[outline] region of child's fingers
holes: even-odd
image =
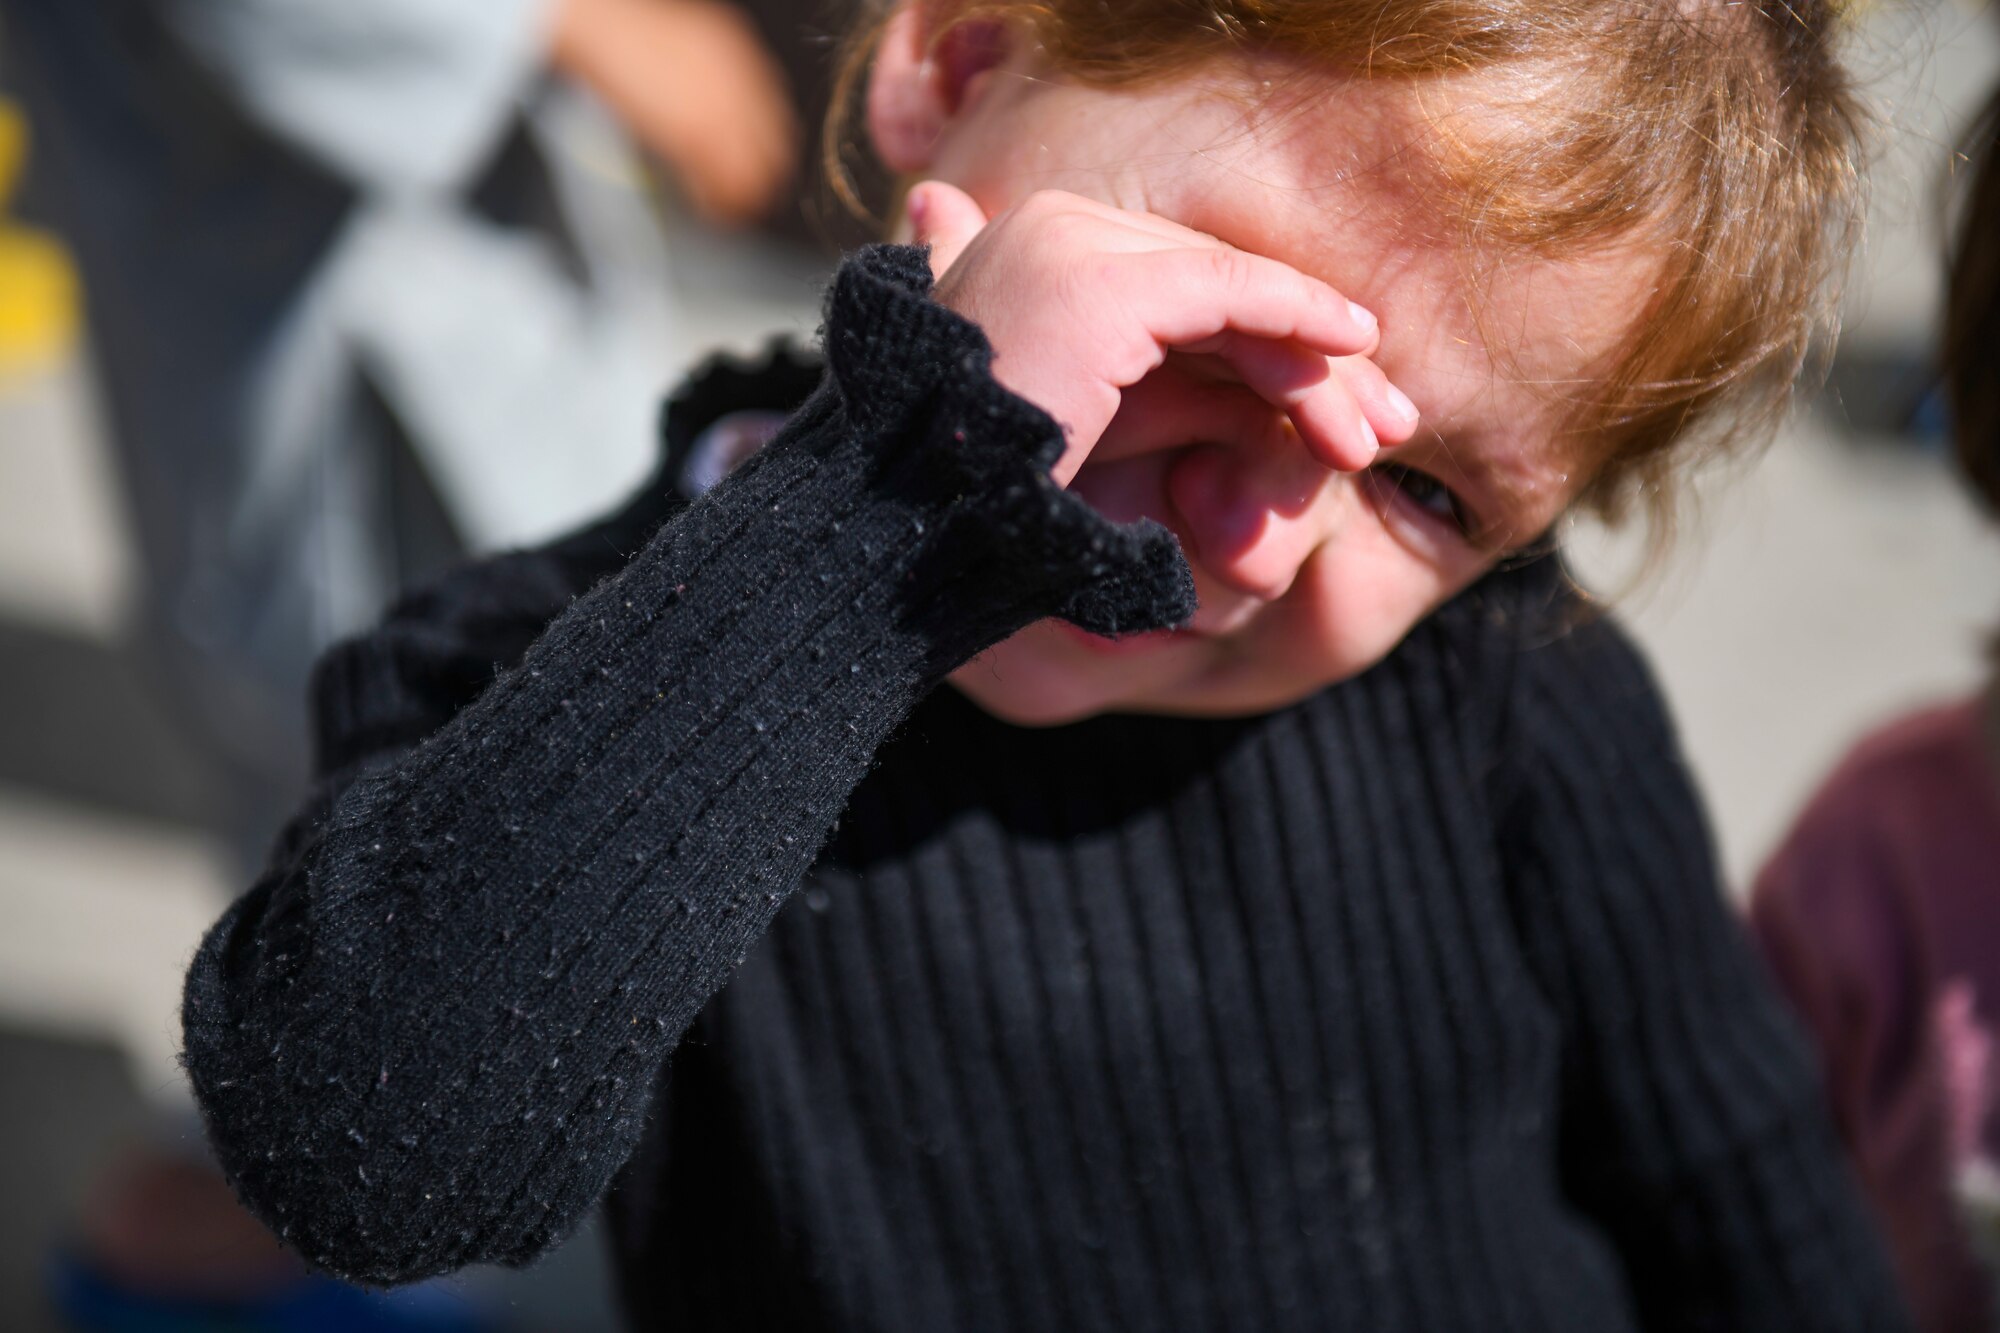
[[[1068,210],[1089,215],[1125,231],[1142,234],[1147,242],[1119,248],[1145,250],[1167,248],[1232,248],[1218,238],[1150,212],[1124,209],[1089,198],[1058,192],[1049,192],[1059,196]]]
[[[1375,318],[1324,283],[1277,261],[1240,250],[1201,248],[1139,252],[1118,256],[1114,270],[1122,299],[1156,340],[1167,346],[1188,347],[1228,330],[1265,339],[1292,340],[1327,356],[1370,355],[1379,342]]]
[[[1198,346],[1185,350],[1220,353],[1225,344],[1231,351],[1223,358],[1237,364],[1250,384],[1270,402],[1284,406],[1311,443],[1321,446],[1314,452],[1359,457],[1377,443],[1401,443],[1413,435],[1419,416],[1413,403],[1387,380],[1378,366],[1361,355],[1338,358],[1333,365],[1354,369],[1343,377],[1359,403],[1363,426],[1356,429],[1352,414],[1334,408],[1330,401],[1309,397],[1307,391],[1325,378],[1318,355],[1299,345],[1252,338],[1231,332],[1217,336],[1224,342],[1214,346]],[[1224,242],[1155,215],[1116,209],[1087,200],[1077,200],[1078,205],[1114,219],[1127,230],[1141,232],[1150,239],[1181,242],[1189,249],[1231,249]],[[1345,428],[1364,437],[1358,443],[1333,441],[1325,431]],[[1349,302],[1362,324],[1374,325],[1373,315]]]
[[[1363,357],[1335,358],[1329,362],[1334,377],[1342,381],[1366,418],[1379,441],[1385,445],[1403,443],[1413,436],[1420,418],[1418,410],[1405,393],[1393,385],[1375,362]]]
[[[1149,453],[1206,443],[1235,447],[1268,441],[1283,431],[1284,413],[1239,383],[1194,377],[1169,365],[1158,370],[1122,392],[1118,411],[1088,456],[1093,464],[1111,463]]]
[[[1058,192],[1037,192],[991,223],[971,196],[942,181],[924,181],[911,190],[906,207],[915,239],[929,243],[939,299],[979,320],[996,348],[996,372],[1009,387],[1056,413],[1071,434],[1076,458],[1066,457],[1058,472],[1072,472],[1119,410],[1124,392],[1159,368],[1163,354],[1178,349],[1215,357],[1262,400],[1289,416],[1309,455],[1324,467],[1353,471],[1370,465],[1383,439],[1404,440],[1415,426],[1413,411],[1376,374],[1334,374],[1330,358],[1367,358],[1379,343],[1375,318],[1326,284],[1281,262],[1233,247],[1161,219]],[[1014,303],[999,298],[973,278],[1007,270],[986,262],[990,251],[1008,255],[1010,248],[1040,258],[1000,284]],[[1020,311],[1045,311],[1058,323],[1042,328]],[[1019,294],[1023,276],[1047,289]]]
[[[934,277],[942,277],[989,220],[977,203],[963,191],[943,181],[925,181],[912,188],[906,199],[906,208],[916,242],[930,245],[930,261]]]
[[[1325,467],[1344,472],[1358,472],[1372,465],[1382,444],[1356,397],[1338,379],[1330,377],[1285,406],[1306,450]]]
[[[1349,472],[1371,464],[1380,444],[1367,415],[1343,379],[1334,376],[1332,361],[1293,342],[1246,335],[1230,330],[1183,350],[1211,355],[1229,366],[1247,387],[1267,403],[1289,415],[1308,451],[1324,465]]]
[[[1128,233],[1136,233],[1145,238],[1144,242],[1113,246],[1119,250],[1198,249],[1235,249],[1227,243],[1209,233],[1199,231],[1155,213],[1121,208],[1092,199],[1059,191],[1043,191],[1043,196],[1059,202],[1051,206],[1061,211],[1089,215]]]
[[[1127,231],[1143,234],[1148,243],[1131,247],[1138,250],[1173,249],[1218,250],[1249,254],[1208,233],[1202,232],[1153,213],[1123,209],[1079,196],[1062,195],[1072,209],[1099,217]],[[1363,306],[1349,300],[1348,304],[1361,322],[1373,328],[1377,322],[1374,315]],[[1281,263],[1267,258],[1264,263]]]

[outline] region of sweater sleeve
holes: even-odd
[[[1656,686],[1635,650],[1608,621],[1595,620],[1525,652],[1511,720],[1511,791],[1503,852],[1525,950],[1564,1027],[1562,1173],[1571,1201],[1598,1222],[1619,1252],[1645,1328],[1650,1329],[1873,1333],[1907,1327],[1887,1263],[1832,1134],[1807,1050],[1766,980],[1721,892],[1706,824]]]
[[[1177,623],[1193,611],[1192,582],[1170,534],[1155,524],[1113,525],[1050,480],[1060,428],[990,378],[990,350],[976,327],[930,301],[922,251],[876,246],[843,267],[828,302],[826,378],[767,448],[655,532],[627,563],[557,614],[525,654],[461,705],[444,689],[432,712],[450,719],[393,760],[343,755],[355,776],[304,816],[256,885],[209,932],[190,969],[183,1007],[185,1062],[219,1159],[246,1203],[313,1264],[366,1282],[406,1281],[481,1261],[524,1262],[550,1246],[587,1211],[636,1144],[656,1069],[795,888],[884,737],[948,671],[1019,627],[1054,614],[1106,633]],[[337,729],[394,752],[396,729],[421,727],[423,708],[371,717],[365,647],[347,687],[357,724]]]
[[[393,758],[436,730],[481,694],[499,670],[512,668],[553,619],[575,599],[618,571],[685,505],[688,452],[708,421],[746,409],[765,410],[804,401],[820,377],[817,363],[775,340],[756,361],[721,354],[697,370],[669,400],[661,419],[662,455],[657,473],[617,511],[543,547],[500,555],[462,567],[399,602],[373,631],[334,646],[317,663],[311,690],[314,718],[314,775],[322,800],[309,801],[296,822],[302,831],[313,827],[318,807],[345,787],[358,770]]]

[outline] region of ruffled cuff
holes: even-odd
[[[1174,535],[1154,520],[1116,524],[1055,483],[1050,472],[1065,447],[1062,429],[1045,411],[1001,386],[991,375],[992,348],[977,325],[930,299],[931,277],[925,249],[879,244],[860,251],[839,272],[829,298],[824,338],[830,380],[849,428],[844,437],[870,452],[878,489],[889,489],[919,504],[935,525],[910,573],[909,611],[940,631],[943,656],[966,655],[1036,619],[1056,615],[1093,632],[1112,635],[1170,627],[1191,618],[1196,604],[1192,578]],[[983,641],[965,652],[967,638]]]

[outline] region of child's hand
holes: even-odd
[[[1317,279],[1153,215],[1127,211],[1061,192],[1038,192],[990,221],[963,191],[934,180],[913,188],[907,206],[917,240],[931,244],[937,301],[979,323],[995,350],[993,373],[1003,385],[1046,410],[1066,429],[1068,448],[1053,473],[1066,486],[1119,412],[1123,397],[1174,351],[1215,357],[1256,394],[1255,409],[1283,411],[1315,458],[1329,468],[1352,472],[1369,466],[1381,441],[1401,442],[1414,431],[1418,412],[1369,359],[1379,338],[1375,318]],[[1222,427],[1212,438],[1224,443],[1237,392],[1217,394],[1205,407],[1180,400],[1159,430],[1186,434],[1190,410]],[[1152,433],[1126,415],[1120,436]],[[1138,451],[1121,439],[1120,453]]]

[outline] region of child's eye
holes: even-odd
[[[1370,481],[1381,490],[1383,499],[1396,501],[1413,507],[1429,518],[1450,526],[1460,537],[1469,537],[1475,526],[1468,508],[1449,487],[1428,474],[1401,463],[1380,461],[1369,469]]]

